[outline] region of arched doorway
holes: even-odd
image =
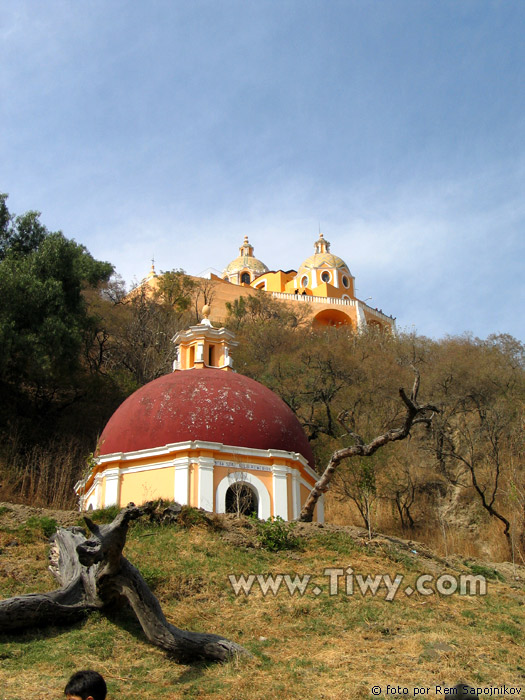
[[[233,484],[227,489],[225,497],[225,509],[227,513],[231,513],[237,515],[243,515],[248,516],[253,515],[257,516],[258,512],[258,501],[256,493],[249,485],[242,481],[238,481]]]
[[[346,313],[336,309],[326,309],[316,315],[313,320],[313,326],[339,326],[341,325],[352,326],[352,321]]]
[[[252,489],[257,507],[256,513],[259,519],[268,519],[271,515],[271,505],[270,496],[267,488],[263,482],[256,476],[248,472],[242,471],[238,471],[229,474],[222,479],[217,486],[215,500],[215,508],[217,513],[226,513],[226,493],[233,484],[239,483]]]

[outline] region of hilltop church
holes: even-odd
[[[269,294],[273,299],[292,304],[307,304],[312,316],[312,325],[349,326],[357,330],[370,326],[389,331],[395,330],[395,319],[379,310],[368,305],[355,297],[355,280],[347,264],[339,257],[330,252],[330,244],[321,233],[314,244],[314,253],[303,261],[296,270],[271,270],[260,260],[254,256],[254,249],[246,235],[239,251],[239,255],[226,266],[221,275],[211,274],[207,283],[212,286],[213,305],[211,319],[214,323],[223,323],[227,318],[226,301],[231,303],[240,297],[254,295],[259,289]],[[158,278],[153,265],[150,272],[140,285],[154,290]]]

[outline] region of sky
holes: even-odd
[[[481,338],[505,332],[525,341],[525,184],[525,1],[519,0],[154,0],[3,0],[0,18],[0,191],[6,192],[11,213],[40,210],[43,224],[86,246],[95,258],[110,261],[129,286],[147,275],[154,257],[157,272],[180,268],[193,275],[222,270],[234,257],[247,234],[257,256],[271,269],[295,269],[311,254],[320,230],[331,243],[331,251],[345,260],[356,279],[357,296],[396,318],[398,328],[436,338],[468,332]]]

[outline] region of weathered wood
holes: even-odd
[[[126,539],[129,522],[148,512],[148,507],[138,508],[131,504],[118,514],[111,524],[98,526],[88,518],[83,518],[92,535],[88,540],[80,528],[61,529],[52,537],[50,553],[50,570],[62,587],[49,593],[19,596],[0,602],[0,632],[76,622],[92,610],[110,608],[117,600],[125,598],[135,613],[147,638],[151,643],[168,651],[179,661],[202,659],[224,661],[239,655],[250,655],[244,648],[221,636],[180,630],[167,621],[160,605],[138,570],[122,554]]]

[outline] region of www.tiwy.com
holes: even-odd
[[[456,594],[466,596],[487,595],[487,582],[484,576],[480,575],[463,574],[459,575],[443,574],[437,577],[429,574],[423,574],[418,577],[413,585],[402,586],[404,576],[398,573],[392,578],[389,574],[365,575],[353,571],[352,567],[345,568],[324,568],[323,581],[311,574],[269,574],[229,575],[229,580],[235,595],[247,595],[259,591],[263,596],[284,593],[302,596],[308,593],[318,596],[324,593],[331,596],[340,595],[352,596],[357,595],[384,595],[385,601],[392,601],[399,592],[407,596],[417,593],[424,596],[439,594],[445,596]]]

